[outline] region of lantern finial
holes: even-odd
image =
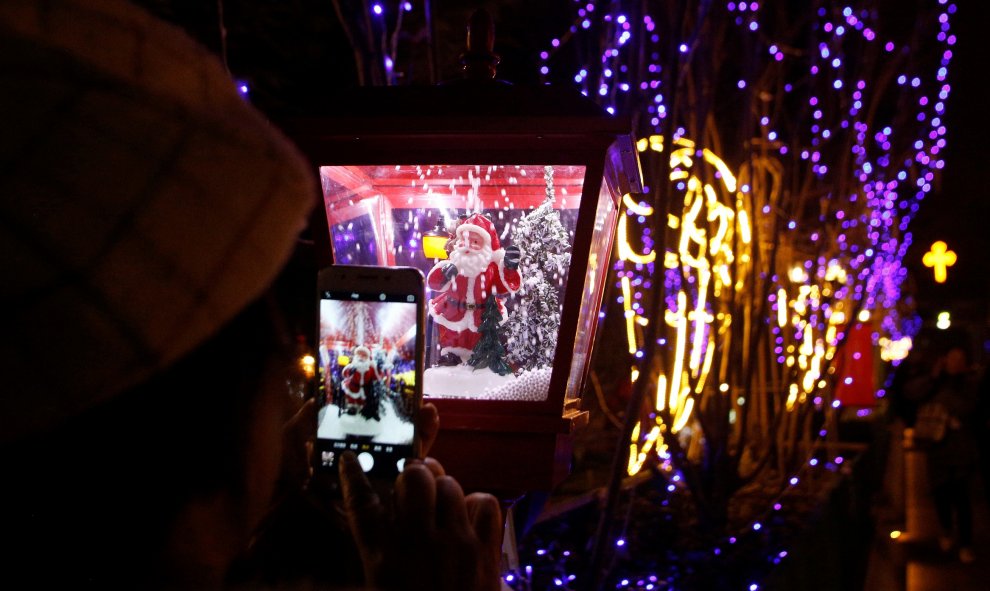
[[[466,50],[461,54],[460,59],[464,73],[466,78],[472,80],[494,80],[496,73],[496,68],[500,60],[500,56],[494,53],[494,23],[491,15],[486,9],[479,9],[473,13],[468,26]]]

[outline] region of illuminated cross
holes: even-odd
[[[923,259],[923,265],[934,268],[934,278],[937,283],[945,283],[947,276],[947,267],[953,266],[957,259],[955,251],[948,250],[945,242],[940,240],[933,243],[930,251],[924,254]]]

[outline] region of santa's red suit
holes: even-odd
[[[480,337],[479,331],[486,302],[490,294],[495,294],[502,322],[506,320],[505,307],[500,297],[516,292],[521,284],[521,277],[516,267],[519,258],[518,249],[512,249],[512,261],[506,261],[506,249],[501,248],[493,223],[482,214],[473,214],[457,227],[455,234],[456,243],[448,261],[443,261],[434,266],[427,275],[427,286],[437,294],[430,302],[430,313],[438,327],[438,339],[441,346],[441,354],[454,354],[466,362]]]
[[[375,366],[370,360],[370,351],[364,347],[359,347],[354,351],[356,360],[344,367],[341,373],[343,379],[341,383],[345,398],[345,410],[355,410],[359,412],[363,407],[367,398],[367,388],[371,388],[375,382],[381,379]]]

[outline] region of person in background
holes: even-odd
[[[220,62],[182,33],[123,0],[8,0],[0,4],[0,163],[0,297],[5,313],[0,332],[0,467],[0,533],[5,543],[3,579],[30,588],[169,589],[258,588],[262,582],[239,572],[283,503],[308,481],[307,440],[316,430],[312,402],[300,403],[297,349],[276,289],[318,197],[316,175],[288,141],[239,96]],[[327,529],[323,535],[351,543],[306,565],[331,571],[348,571],[347,552],[356,557],[362,572],[340,578],[340,586],[388,589],[497,589],[501,516],[496,499],[483,493],[468,495],[430,458],[410,461],[395,483],[394,499],[378,498],[351,456],[341,462],[343,497],[336,520],[350,529]],[[436,409],[425,405],[418,417],[427,449],[437,431]],[[272,587],[332,585],[331,580],[302,573],[291,581],[271,581]]]
[[[931,374],[935,359],[929,343],[921,343],[919,338],[909,352],[907,357],[897,366],[889,387],[890,411],[891,419],[900,421],[903,427],[914,427],[917,411],[922,399],[927,395],[927,379]],[[916,387],[919,383],[922,387]]]
[[[978,442],[979,464],[981,485],[986,505],[990,508],[990,369],[985,364],[981,369],[978,391],[978,401],[975,416],[975,432]]]
[[[937,360],[931,377],[927,382],[928,395],[924,402],[935,402],[945,411],[945,432],[940,440],[929,444],[927,452],[927,472],[940,529],[939,546],[945,553],[957,547],[960,562],[971,563],[976,559],[973,550],[973,523],[971,495],[978,462],[978,452],[974,411],[977,406],[977,375],[972,366],[967,348],[959,344],[951,344]]]

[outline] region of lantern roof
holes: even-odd
[[[478,163],[501,164],[601,162],[609,147],[618,141],[625,168],[638,174],[629,117],[612,115],[592,100],[571,88],[546,85],[515,85],[493,80],[483,81],[465,80],[432,86],[359,87],[343,91],[320,107],[318,112],[311,111],[277,123],[317,165],[333,162],[356,164],[389,163]]]
[[[516,85],[494,80],[490,81],[465,80],[431,86],[356,87],[343,92],[326,102],[318,112],[306,114],[299,118],[303,120],[314,118],[333,123],[332,132],[342,134],[358,133],[362,134],[399,132],[431,134],[452,133],[483,133],[490,132],[524,134],[557,133],[570,135],[602,133],[612,135],[629,133],[631,127],[628,117],[611,115],[596,103],[571,88],[548,85]]]

